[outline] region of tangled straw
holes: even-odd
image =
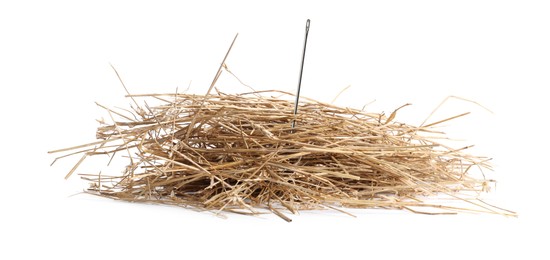
[[[121,152],[128,153],[130,163],[121,176],[81,175],[91,183],[88,192],[106,197],[133,202],[150,202],[192,207],[197,209],[255,214],[268,210],[290,222],[283,213],[285,209],[293,213],[306,209],[350,207],[357,208],[385,208],[404,209],[419,213],[446,214],[464,210],[479,211],[510,215],[514,213],[484,203],[474,196],[485,189],[491,180],[472,177],[469,171],[473,168],[488,168],[487,159],[468,155],[462,151],[468,147],[453,149],[426,137],[424,133],[442,136],[432,127],[455,117],[419,127],[393,122],[397,110],[388,116],[326,104],[305,98],[300,104],[300,114],[292,115],[294,103],[281,97],[293,97],[289,93],[278,91],[255,92],[233,95],[219,92],[208,95],[171,94],[130,95],[133,98],[157,99],[161,104],[153,107],[137,108],[130,114],[125,110],[116,111],[105,107],[113,120],[112,124],[103,122],[97,131],[97,142],[51,152],[67,152],[84,154],[82,158],[66,177],[73,173],[86,157],[94,155],[114,155]],[[468,203],[467,207],[426,203],[423,198],[437,194]],[[295,128],[290,127],[293,120],[297,123]]]

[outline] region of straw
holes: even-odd
[[[414,126],[394,121],[398,108],[389,116],[323,103],[304,97],[300,99],[298,114],[293,114],[295,95],[281,91],[259,91],[237,94],[225,94],[216,89],[217,93],[198,95],[177,93],[129,95],[134,101],[144,99],[144,104],[158,102],[158,105],[135,109],[131,115],[128,109],[115,110],[100,106],[110,114],[112,122],[102,122],[97,131],[98,141],[52,152],[82,154],[82,158],[70,172],[70,176],[87,157],[106,154],[113,157],[118,151],[128,153],[128,165],[122,174],[111,176],[92,174],[80,175],[91,184],[88,193],[125,201],[167,204],[217,212],[227,211],[253,215],[270,211],[288,222],[287,214],[312,209],[372,208],[399,209],[428,214],[454,214],[461,211],[482,212],[515,216],[515,213],[484,203],[477,198],[493,181],[472,173],[473,169],[491,169],[487,158],[466,154],[468,147],[452,148],[436,141],[447,137],[433,127],[464,114],[421,126]],[[443,203],[434,203],[443,198]]]

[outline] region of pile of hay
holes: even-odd
[[[121,176],[81,175],[91,183],[88,192],[106,197],[133,202],[150,202],[192,207],[200,210],[229,211],[247,214],[257,214],[268,210],[290,222],[283,212],[295,213],[299,210],[348,207],[357,208],[391,208],[431,214],[452,213],[462,210],[482,211],[510,215],[514,213],[484,204],[474,195],[485,190],[491,180],[473,177],[468,172],[473,168],[488,168],[487,159],[468,155],[462,152],[467,148],[453,149],[424,136],[443,135],[431,127],[449,119],[418,127],[392,121],[397,111],[388,116],[335,106],[303,98],[297,116],[293,114],[294,103],[288,99],[294,95],[279,91],[254,92],[235,95],[218,93],[205,95],[171,94],[131,95],[133,99],[144,98],[160,100],[160,106],[133,108],[133,112],[107,109],[114,122],[102,124],[97,131],[97,142],[52,152],[82,153],[84,155],[67,177],[72,174],[85,158],[92,155],[125,153],[129,158],[129,164]],[[458,207],[452,202],[446,205],[424,202],[428,196],[442,196],[467,203],[468,207]],[[295,129],[290,126],[294,119],[296,124]]]

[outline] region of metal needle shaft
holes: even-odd
[[[298,111],[299,98],[300,94],[301,84],[303,72],[304,63],[306,50],[308,36],[310,25],[310,20],[309,18],[306,22],[306,27],[304,43],[300,70],[298,86],[296,95],[294,111],[294,115],[295,117]],[[293,129],[295,126],[295,119],[293,119],[291,125]]]

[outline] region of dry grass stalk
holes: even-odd
[[[432,135],[443,134],[433,130],[433,126],[445,120],[419,127],[393,122],[397,110],[388,116],[339,107],[304,98],[296,118],[292,113],[294,103],[280,96],[293,94],[277,91],[255,92],[233,95],[217,92],[209,95],[168,94],[131,95],[132,99],[145,98],[160,100],[161,104],[153,107],[135,108],[131,115],[126,111],[117,111],[105,108],[113,120],[112,124],[103,122],[97,131],[97,142],[52,152],[82,153],[83,157],[71,171],[67,178],[87,156],[106,154],[112,156],[120,152],[128,153],[131,162],[121,176],[83,175],[91,184],[89,192],[105,197],[134,202],[150,202],[193,207],[197,209],[255,214],[268,210],[288,221],[284,211],[295,213],[299,210],[342,207],[404,209],[419,213],[444,214],[465,210],[511,215],[515,213],[488,205],[477,199],[475,195],[485,190],[490,180],[472,177],[469,171],[473,168],[488,168],[487,159],[466,154],[460,149],[453,149],[437,142],[432,138],[423,137],[423,132]],[[469,204],[465,207],[427,203],[422,198],[442,194]],[[291,121],[296,119],[296,128],[291,128]],[[419,210],[420,207],[439,210]]]

